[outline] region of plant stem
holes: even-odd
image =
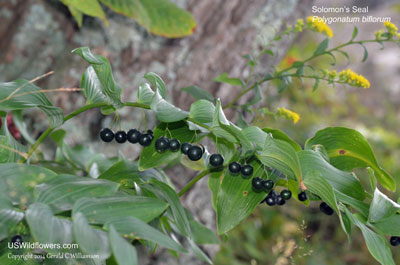
[[[178,195],[181,196],[187,191],[196,183],[205,176],[210,173],[210,169],[208,169],[203,171],[189,182],[181,191],[179,191]]]

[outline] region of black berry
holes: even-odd
[[[241,171],[242,175],[247,177],[252,175],[253,173],[253,167],[250,165],[245,165],[241,167]]]
[[[268,195],[268,197],[271,197],[276,198],[278,194],[273,190],[271,190]]]
[[[174,152],[178,151],[180,147],[180,145],[181,145],[179,140],[175,139],[171,139],[170,141],[169,139],[170,149],[173,153]]]
[[[164,137],[161,137],[157,139],[155,143],[155,149],[159,152],[163,152],[169,149],[170,145],[169,139],[168,139]]]
[[[236,174],[240,172],[241,170],[241,165],[239,163],[235,162],[231,162],[229,165],[229,170],[232,174]]]
[[[257,191],[257,192],[262,190],[263,188],[263,180],[261,179],[262,178],[256,177],[252,179],[252,185],[255,191]]]
[[[210,157],[209,161],[212,166],[217,167],[222,166],[224,161],[224,159],[222,155],[220,154],[212,154]]]
[[[154,137],[154,135],[153,131],[149,129],[148,131],[147,129],[147,134],[152,135],[150,136]]]
[[[291,191],[287,190],[283,190],[282,192],[281,190],[280,196],[285,200],[289,200],[292,196],[292,195]]]
[[[125,131],[119,131],[115,133],[115,138],[116,142],[121,143],[122,143],[126,142],[127,138],[127,135]]]
[[[393,246],[399,246],[400,244],[400,237],[396,236],[392,236],[390,239],[390,244]]]
[[[192,146],[190,143],[183,143],[181,146],[181,152],[186,155],[187,155],[189,150]]]
[[[109,128],[105,128],[100,131],[100,136],[101,140],[103,140],[105,142],[111,142],[114,138],[114,133]]]
[[[323,202],[320,205],[320,211],[326,214],[327,215],[331,215],[335,212],[334,211],[327,203]]]
[[[23,242],[23,240],[22,236],[18,235],[16,235],[12,237],[11,242],[11,243],[15,244],[19,244],[18,245]]]
[[[195,161],[196,161],[200,160],[203,154],[203,150],[198,146],[191,146],[188,151],[188,154],[187,154],[190,160]]]
[[[281,195],[277,195],[275,199],[276,200],[276,204],[282,206],[280,205],[284,205],[286,202],[282,197]]]
[[[139,138],[139,141],[140,145],[145,146],[149,146],[151,144],[152,138],[151,136],[146,133],[147,134],[141,134]]]
[[[298,196],[299,201],[306,201],[307,199],[307,197],[306,192],[303,191],[299,193]]]
[[[270,206],[274,206],[276,204],[276,200],[275,197],[270,196],[266,196],[268,197],[265,199],[266,204]]]
[[[262,186],[265,192],[266,190],[266,192],[272,189],[274,185],[274,182],[271,180],[263,180]]]
[[[134,143],[138,143],[139,139],[139,138],[141,135],[141,133],[135,129],[132,129],[128,131],[127,136],[127,140],[131,143],[136,144]]]

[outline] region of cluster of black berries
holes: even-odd
[[[187,155],[189,159],[193,161],[197,161],[200,160],[203,155],[205,151],[204,147],[202,145],[201,147],[197,145],[192,145],[189,143],[183,143],[181,147],[181,152],[186,155]]]
[[[176,139],[170,139],[162,136],[157,139],[155,143],[155,147],[156,151],[161,153],[166,151],[169,150],[173,152],[177,152],[180,149],[181,145],[180,141]]]
[[[232,173],[234,175],[238,174],[239,172],[245,177],[250,177],[253,173],[253,167],[250,165],[241,165],[237,162],[231,162],[228,167],[231,174]]]
[[[287,200],[289,200],[292,196],[292,195],[291,191],[287,190],[283,190],[278,194],[273,190],[272,189],[264,200],[267,205],[272,206],[277,205],[281,206],[285,204]]]
[[[110,129],[109,128],[105,128],[100,131],[100,138],[105,142],[111,142],[115,137],[115,141],[121,144],[126,142],[128,140],[129,142],[133,144],[138,143],[143,146],[149,146],[153,140],[154,136],[153,132],[149,130],[148,129],[146,133],[142,133],[135,129],[132,129],[128,131],[128,133],[122,130],[115,133]]]

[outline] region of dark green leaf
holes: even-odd
[[[212,123],[213,119],[213,116],[215,112],[215,108],[214,104],[207,100],[199,100],[191,104],[189,117],[192,118],[197,121],[204,124],[208,124]]]
[[[365,62],[367,60],[368,56],[368,51],[366,47],[362,44],[360,44],[363,48],[364,52],[363,55],[362,62]]]
[[[364,136],[354,130],[342,127],[328,127],[328,128],[318,131],[315,136],[308,140],[305,145],[305,149],[309,149],[316,144],[320,144],[324,146],[327,151],[333,166],[343,170],[351,170],[355,168],[371,167],[374,170],[377,177],[382,186],[389,190],[394,191],[396,187],[395,181],[385,170],[380,167],[370,146]]]
[[[98,229],[91,228],[85,217],[82,213],[78,212],[73,217],[73,224],[72,228],[75,240],[78,244],[80,249],[84,253],[90,255],[98,255],[99,259],[107,259],[111,254],[108,237],[106,233]]]
[[[153,140],[150,146],[143,149],[140,155],[139,162],[139,170],[143,171],[144,170],[160,166],[171,162],[177,160],[181,157],[181,151],[175,152],[168,151],[161,153],[157,152],[155,148],[155,140]],[[184,122],[177,122],[173,123],[162,123],[157,126],[154,131],[154,136],[156,140],[161,136],[167,137],[171,139],[178,139],[181,143],[187,142],[191,142],[194,138],[194,131],[191,131]]]
[[[224,83],[234,86],[243,86],[244,84],[242,80],[238,78],[230,78],[227,73],[224,73],[213,79],[213,81],[217,82]]]
[[[352,34],[351,41],[352,41],[356,38],[358,34],[358,30],[357,26],[354,26],[353,33]]]
[[[14,210],[12,203],[8,199],[4,198],[0,198],[0,231],[6,231],[4,235],[0,232],[0,240],[4,239],[3,236],[5,237],[7,236],[7,232],[8,230],[18,224],[24,217],[24,213],[16,210],[15,208]]]
[[[72,223],[68,220],[59,218],[54,216],[49,206],[41,203],[34,203],[29,206],[26,212],[26,219],[30,229],[31,234],[35,240],[41,243],[57,243],[61,244],[73,242],[72,231]]]
[[[151,104],[151,108],[156,114],[157,119],[162,122],[174,122],[182,120],[188,117],[189,113],[180,109],[180,108],[176,107],[170,103],[163,99],[159,92],[157,90],[154,96]]]
[[[140,103],[147,104],[147,105],[151,104],[152,101],[155,94],[155,92],[153,91],[148,83],[141,83],[138,89],[137,95],[139,104]]]
[[[166,87],[164,82],[161,78],[160,76],[155,73],[151,72],[149,72],[144,75],[144,77],[147,81],[148,80],[153,87],[156,92],[158,90],[162,98],[165,99],[166,95]]]
[[[109,229],[113,226],[120,234],[133,238],[136,238],[150,241],[160,245],[161,246],[173,250],[180,252],[186,253],[187,252],[180,244],[151,226],[140,220],[132,217],[125,217],[123,218],[117,219],[110,221],[105,224],[105,227]]]
[[[113,254],[118,264],[131,265],[137,265],[138,263],[137,253],[135,248],[119,235],[117,231],[115,230],[114,226],[111,225],[109,229],[109,241],[111,248]]]
[[[53,127],[60,127],[63,123],[63,113],[61,109],[57,107],[54,107],[43,92],[37,92],[41,90],[41,89],[30,82],[22,79],[19,79],[12,82],[6,82],[8,83],[0,82],[0,110],[21,110],[36,107],[40,108],[43,112],[47,115],[50,122]]]
[[[344,206],[345,213],[349,217],[351,222],[360,228],[366,242],[368,250],[377,261],[383,265],[395,265],[390,248],[386,240],[383,236],[379,235],[370,229],[359,220]]]
[[[133,188],[134,186],[134,182],[138,180],[139,174],[138,163],[135,161],[131,161],[121,160],[123,161],[119,161],[113,165],[99,176],[98,179],[103,179],[108,180],[119,183],[120,184],[124,187],[127,188]]]
[[[391,236],[400,236],[400,214],[396,214],[380,222],[372,224],[370,224],[374,229],[382,233],[383,234]]]
[[[200,249],[192,239],[188,239],[190,245],[195,255],[202,260],[208,263],[209,264],[213,264],[213,263],[209,257]]]
[[[77,201],[74,206],[72,212],[72,216],[80,212],[85,215],[89,222],[95,224],[103,224],[108,221],[129,216],[137,218],[143,221],[148,222],[159,216],[168,206],[168,204],[155,198],[136,196],[122,196],[118,197],[90,198],[83,198]]]
[[[323,40],[318,46],[313,55],[313,56],[317,56],[323,54],[326,50],[328,46],[329,42],[329,39],[327,38]]]
[[[86,91],[87,95],[91,95],[93,98],[90,100],[99,100],[98,94],[100,93],[116,108],[121,108],[123,105],[120,99],[122,90],[115,82],[112,73],[111,66],[109,62],[105,57],[98,55],[93,54],[88,47],[81,47],[74,50],[71,52],[79,55],[86,61],[90,64],[94,71],[88,70],[84,75],[81,84]],[[96,82],[98,86],[84,87],[87,86],[95,84]],[[99,82],[101,86],[99,88],[98,84]],[[90,93],[87,91],[91,91]]]
[[[181,89],[194,97],[195,99],[200,100],[202,99],[207,100],[213,102],[215,101],[215,98],[207,91],[197,86],[191,86],[187,87]]]
[[[315,171],[320,173],[331,185],[334,189],[356,199],[363,200],[365,197],[365,192],[362,186],[354,174],[348,172],[342,171],[336,168],[329,163],[318,153],[314,151],[309,150],[305,150],[297,153],[300,161],[302,171],[304,176],[310,171]]]
[[[400,205],[390,199],[384,194],[380,192],[378,188],[375,189],[375,190],[373,199],[371,203],[369,213],[368,220],[371,224],[372,223],[380,222],[392,216],[399,210],[400,210]]]
[[[196,22],[192,14],[180,8],[172,2],[168,0],[154,0],[150,1],[142,0],[99,0],[104,4],[116,12],[132,18],[149,31],[154,34],[170,38],[179,38],[193,34],[196,27]]]
[[[273,138],[276,139],[282,140],[287,142],[297,151],[301,151],[302,149],[300,145],[293,140],[283,132],[281,130],[268,128],[263,128],[262,130],[265,132],[272,134]]]
[[[85,197],[98,197],[116,194],[119,186],[117,183],[105,180],[99,180],[86,177],[64,176],[60,176],[48,182],[36,186],[35,191],[37,193],[37,197],[36,201],[42,203],[49,205],[52,209],[54,213],[56,213],[72,209],[74,203],[79,199]]]
[[[183,235],[187,237],[191,237],[192,231],[191,233],[190,225],[188,220],[184,209],[182,205],[179,197],[175,191],[168,185],[155,179],[150,179],[150,186],[147,185],[146,188],[149,189],[160,198],[162,198],[167,201],[171,209],[174,220],[179,230]]]

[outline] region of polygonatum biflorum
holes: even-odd
[[[334,48],[328,49],[328,39],[324,40],[310,57],[281,70],[276,70],[253,82],[221,75],[215,80],[242,87],[240,94],[231,102],[224,106],[208,92],[197,87],[185,88],[196,100],[186,112],[166,100],[166,85],[156,73],[148,73],[143,77],[147,80],[137,88],[137,102],[123,102],[121,98],[122,88],[117,85],[113,77],[110,63],[106,58],[92,53],[86,46],[73,51],[89,64],[82,77],[81,88],[87,104],[64,117],[60,108],[53,106],[46,96],[46,92],[29,81],[23,80],[0,84],[0,113],[3,123],[0,133],[0,241],[20,245],[23,241],[65,245],[78,244],[79,249],[54,248],[43,245],[39,248],[10,249],[6,247],[1,248],[0,264],[7,264],[8,255],[17,253],[36,254],[45,258],[47,254],[59,254],[65,251],[84,254],[97,263],[137,264],[136,244],[143,244],[153,253],[160,246],[168,249],[174,256],[191,251],[207,263],[213,263],[198,245],[219,243],[218,237],[210,230],[194,219],[189,210],[183,207],[179,197],[207,175],[214,209],[216,213],[217,235],[224,235],[248,217],[262,201],[269,205],[282,205],[293,196],[300,207],[306,207],[311,200],[319,201],[321,212],[335,217],[349,238],[353,225],[360,229],[371,255],[381,264],[394,265],[389,244],[400,245],[400,206],[385,195],[382,190],[395,191],[395,181],[379,164],[366,138],[356,130],[340,127],[329,127],[319,131],[301,146],[279,130],[248,125],[242,118],[240,127],[226,118],[223,110],[234,106],[252,112],[251,106],[261,101],[260,86],[267,81],[278,80],[280,90],[290,82],[292,77],[314,79],[317,88],[320,80],[369,88],[370,81],[348,69],[337,74],[334,70],[316,70],[307,63],[315,58],[327,55],[334,58],[334,51],[346,55],[340,48],[350,45],[363,45],[368,42],[398,42],[398,36],[391,25],[385,25],[388,32],[378,32],[374,40],[355,41],[358,32],[355,27],[351,40]],[[103,145],[140,144],[142,149],[139,158],[134,160],[117,157],[108,157],[83,146],[70,147],[64,140],[66,132],[60,128],[64,123],[89,109],[100,108],[103,114],[118,117],[118,110],[129,107],[151,110],[159,121],[157,127],[113,131],[113,125],[100,131],[99,136]],[[6,116],[11,111],[15,118],[21,117],[21,110],[36,107],[43,111],[49,118],[50,126],[31,146],[22,145],[8,129]],[[161,167],[179,163],[200,173],[178,193]],[[289,28],[277,38],[302,31],[306,27],[332,36],[326,25],[317,25],[307,20],[307,27],[300,19],[294,28]],[[57,146],[55,158],[49,161],[38,151],[38,146],[49,136]],[[365,188],[352,170],[367,167],[370,177],[371,187]],[[247,104],[236,106],[241,96],[254,90],[256,97]],[[216,153],[212,154],[200,143],[205,137],[215,144]],[[279,109],[280,114],[298,121],[299,115],[286,109]],[[258,62],[247,55],[249,67],[253,69]],[[19,126],[22,135],[29,135],[24,126]],[[273,55],[272,51],[262,50],[261,54]],[[32,260],[33,265],[40,260]]]

